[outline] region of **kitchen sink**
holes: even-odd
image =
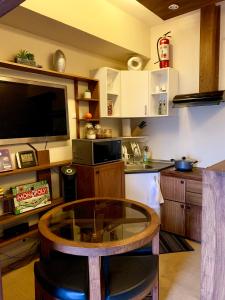
[[[127,164],[126,166],[125,164],[125,169],[130,170],[139,170],[144,169],[142,170],[147,169],[156,169],[152,166],[147,164]]]
[[[157,172],[163,169],[173,166],[174,164],[173,162],[160,160],[152,160],[152,161],[146,164],[140,162],[140,163],[129,163],[125,165],[125,172],[146,172]]]

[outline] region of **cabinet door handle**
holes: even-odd
[[[186,205],[186,209],[190,209],[192,208],[188,205]]]
[[[145,105],[144,108],[144,114],[147,115],[147,105]]]
[[[96,174],[99,174],[100,173],[98,169],[96,172]]]
[[[184,184],[184,181],[182,180],[179,182],[182,184]]]
[[[179,206],[182,208],[184,208],[184,205],[182,204]]]

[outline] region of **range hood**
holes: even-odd
[[[225,100],[225,91],[218,91],[219,67],[219,56],[220,24],[220,7],[213,4],[201,8],[200,31],[200,52],[199,75],[199,93],[186,94],[182,95],[176,95],[173,99],[173,107],[181,107],[217,105]]]
[[[214,91],[212,92],[207,92],[188,94],[178,95],[173,98],[173,107],[184,107],[199,106],[218,105],[219,105],[221,101],[225,101],[225,91]]]

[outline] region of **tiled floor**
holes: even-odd
[[[201,249],[200,244],[189,242],[196,251],[160,255],[160,300],[200,300],[200,265]]]
[[[199,293],[200,289],[200,245],[196,243],[190,242],[190,243],[195,249],[195,251],[160,255],[160,300],[196,300],[200,299]],[[33,263],[30,264],[15,271],[13,271],[3,276],[3,282],[4,300],[34,300],[34,286],[33,267]]]

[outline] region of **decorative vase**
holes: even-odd
[[[59,49],[57,50],[56,51],[53,56],[53,66],[55,70],[56,71],[60,72],[64,72],[65,70],[66,63],[66,59],[64,53],[60,50]]]

